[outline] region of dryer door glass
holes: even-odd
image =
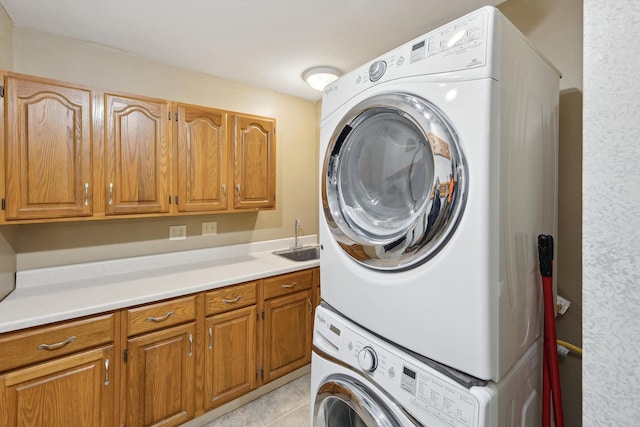
[[[386,403],[368,387],[357,380],[340,374],[335,374],[328,377],[320,387],[316,395],[314,406],[313,427],[365,427],[369,426],[384,427],[400,427],[406,425],[420,425],[408,417],[403,417],[403,422],[399,421],[390,405],[396,406],[395,411],[400,411],[394,402]]]
[[[325,158],[322,181],[323,206],[327,223],[338,244],[358,262],[372,268],[386,270],[405,269],[427,260],[440,250],[453,233],[462,213],[466,196],[466,176],[464,160],[457,135],[452,125],[438,108],[426,100],[409,94],[385,94],[373,97],[357,105],[346,114],[331,137]]]

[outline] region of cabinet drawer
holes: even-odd
[[[195,319],[195,305],[196,296],[191,296],[172,300],[130,309],[127,312],[128,336],[132,336],[151,331],[157,330],[171,326],[180,324]]]
[[[228,311],[234,309],[256,304],[257,282],[250,282],[245,284],[235,285],[215,290],[207,293],[206,298],[206,315],[212,315]]]
[[[301,290],[310,289],[312,281],[312,270],[304,270],[298,272],[290,273],[268,278],[264,280],[264,298],[267,299],[296,292]]]
[[[105,315],[53,325],[45,326],[25,331],[19,331],[0,336],[0,372],[55,358],[104,344],[114,342],[115,315],[111,313]]]

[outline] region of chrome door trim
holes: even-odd
[[[421,423],[403,407],[397,404],[394,398],[385,390],[376,385],[372,380],[345,363],[325,352],[315,345],[313,345],[313,352],[319,357],[327,361],[335,364],[350,371],[353,375],[337,374],[331,374],[324,379],[314,399],[313,427],[327,427],[318,423],[319,412],[321,403],[324,398],[328,398],[330,393],[340,390],[342,392],[348,391],[347,395],[350,401],[352,400],[361,406],[355,407],[345,400],[345,403],[351,407],[363,420],[367,420],[366,416],[361,416],[361,411],[368,411],[368,408],[377,407],[381,409],[376,413],[382,412],[389,422],[394,422],[397,424],[380,424],[380,420],[375,424],[369,424],[377,427],[388,426],[404,426],[390,411],[383,409],[387,406],[377,396],[377,394],[384,394],[396,411],[402,413],[407,420],[413,425],[417,427],[422,427]],[[370,387],[365,385],[363,381],[367,381],[371,383],[377,392],[372,392]],[[353,384],[355,388],[352,390],[349,384]],[[362,381],[356,378],[357,377],[362,378]],[[364,400],[361,394],[365,394]],[[340,381],[333,381],[337,378]],[[376,421],[380,418],[376,416]],[[356,395],[355,399],[352,398]]]
[[[442,111],[426,99],[406,93],[389,93],[374,96],[357,104],[340,121],[330,139],[325,156],[321,180],[322,206],[327,223],[332,235],[341,248],[354,260],[364,266],[378,270],[405,270],[426,261],[442,249],[452,235],[460,220],[467,199],[467,166],[456,131]],[[395,117],[421,133],[423,148],[431,154],[433,175],[428,177],[429,194],[423,194],[424,201],[416,212],[410,225],[396,232],[377,236],[352,226],[350,219],[343,211],[340,185],[341,153],[350,145],[349,137],[357,126],[380,113]],[[431,133],[432,127],[436,127],[441,135]]]

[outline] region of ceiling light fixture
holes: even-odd
[[[302,76],[305,81],[314,89],[320,91],[324,90],[327,85],[336,80],[341,76],[341,72],[335,68],[326,66],[319,66],[310,68],[303,72]]]

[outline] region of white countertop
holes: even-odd
[[[0,303],[0,333],[26,328],[170,298],[318,266],[319,260],[296,262],[271,254],[276,250],[285,249],[291,246],[293,239],[277,240],[172,253],[24,271],[17,273],[15,290]],[[307,245],[316,244],[316,236],[303,236],[300,244]]]

